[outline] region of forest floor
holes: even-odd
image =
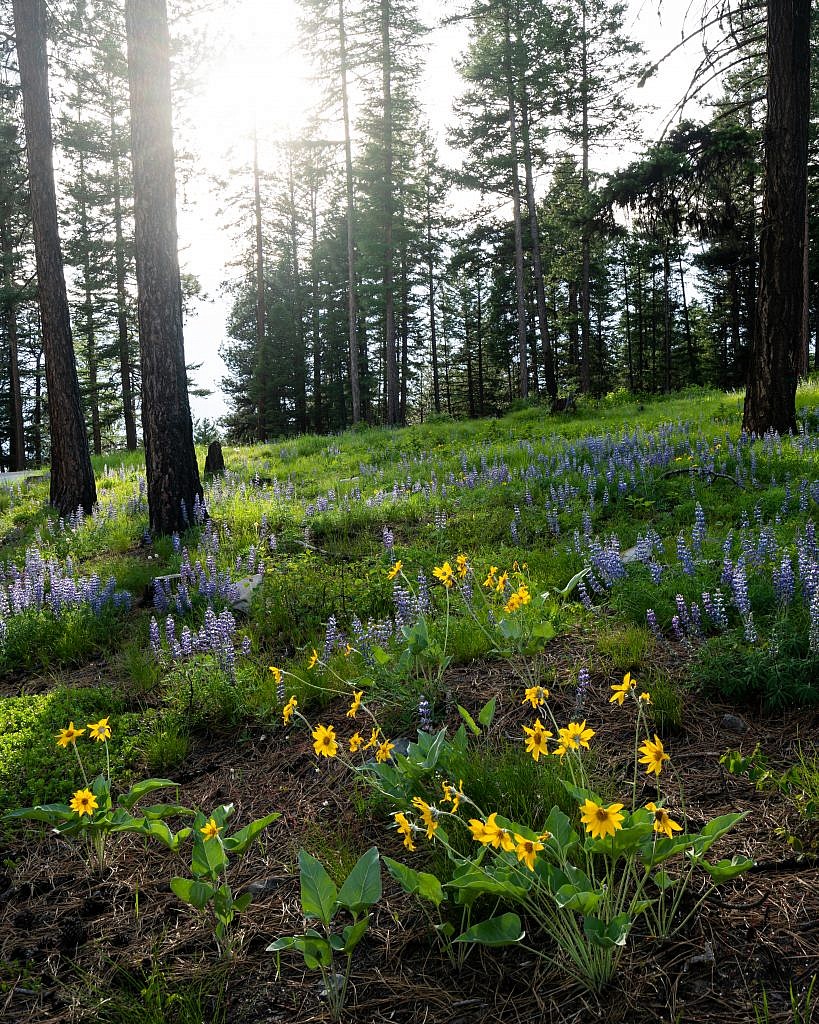
[[[394,741],[416,739],[421,691],[430,698],[435,727],[451,736],[494,698],[494,717],[469,748],[500,813],[523,804],[534,829],[541,828],[562,775],[524,751],[523,668],[550,687],[549,712],[558,722],[582,717],[595,734],[584,763],[604,798],[624,800],[632,781],[635,713],[611,703],[612,691],[630,671],[656,696],[654,726],[671,755],[663,791],[683,794],[674,812],[695,833],[720,815],[744,814],[712,850],[711,859],[748,857],[754,865],[717,888],[695,909],[704,883],[693,884],[680,905],[674,938],[659,938],[638,914],[611,983],[596,992],[567,975],[549,935],[524,914],[525,945],[467,946],[457,966],[444,954],[422,905],[382,870],[384,890],[355,956],[342,1020],[357,1024],[533,1022],[627,1024],[810,1024],[819,1002],[811,987],[819,971],[819,700],[813,686],[819,663],[809,647],[810,616],[796,601],[785,608],[775,582],[786,551],[804,568],[819,493],[815,425],[791,448],[739,448],[709,464],[705,450],[723,453],[738,435],[734,397],[710,396],[633,411],[596,409],[574,420],[555,421],[536,410],[476,428],[444,423],[407,431],[288,442],[279,447],[227,453],[233,476],[208,491],[214,523],[184,536],[191,557],[238,578],[262,552],[266,576],[248,615],[238,618],[236,675],[228,680],[215,653],[181,661],[153,657],[148,640],[148,621],[165,615],[145,604],[145,587],[157,576],[180,571],[179,546],[159,537],[147,547],[138,462],[129,455],[99,471],[107,516],[60,529],[44,508],[42,490],[18,488],[0,508],[8,595],[15,565],[34,573],[31,551],[115,581],[135,595],[129,612],[54,616],[46,609],[10,613],[0,669],[0,809],[66,799],[82,782],[70,750],[55,750],[54,735],[72,720],[80,726],[111,713],[111,775],[125,787],[151,773],[177,783],[176,803],[205,810],[232,804],[237,828],[276,810],[281,814],[227,872],[234,892],[254,895],[235,925],[234,955],[220,960],[211,928],[171,890],[170,877],[191,872],[188,846],[175,853],[135,835],[112,836],[103,872],[89,865],[86,846],[37,823],[0,822],[0,1021],[15,1024],[92,1021],[102,1024],[304,1024],[331,1020],[321,981],[296,952],[266,952],[273,940],[303,931],[298,864],[300,849],[318,858],[338,885],[367,847],[447,880],[448,858],[425,840],[409,855],[393,825],[396,806],[339,758],[318,758],[306,720],[282,728],[282,699],[268,668],[275,663],[304,715],[348,735],[350,694],[360,685]],[[400,630],[372,664],[322,652],[329,617],[352,638],[352,615],[366,622],[394,612],[390,565],[403,558],[405,573],[431,569],[460,550],[474,559],[476,591],[492,563],[510,567],[525,558],[534,601],[520,616],[531,631],[487,642],[492,609],[479,622],[439,587],[426,620],[440,679],[420,655],[407,667]],[[662,578],[658,585],[642,562],[584,604],[573,594],[554,598],[580,568],[605,566],[588,526],[604,538],[616,533],[624,552],[651,528]],[[729,628],[697,631],[674,618],[681,604],[717,591],[727,549],[746,558],[756,640],[748,643],[748,619],[727,585]],[[701,555],[691,532],[695,504],[703,504],[709,533]],[[658,787],[641,772],[632,801],[640,807],[657,798]],[[200,628],[207,605],[196,599],[175,627]],[[90,771],[102,770],[100,744],[85,744]],[[686,571],[682,534],[697,559],[695,576]],[[675,475],[694,458],[702,460],[706,474]],[[591,675],[581,703],[577,672],[585,666]],[[657,612],[657,631],[646,628],[646,606]],[[429,480],[448,481],[449,495],[429,488]],[[313,649],[320,660],[314,673],[303,668]],[[538,638],[531,630],[546,621],[555,627]],[[386,524],[395,538],[381,549]],[[736,750],[741,771],[725,761]]]

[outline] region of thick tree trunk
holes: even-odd
[[[4,215],[0,225],[0,247],[2,251],[3,285],[6,292],[5,320],[9,354],[9,379],[10,469],[16,471],[24,470],[26,464],[21,382],[19,366],[17,304],[14,276],[14,247],[8,223]]]
[[[530,132],[528,93],[524,79],[521,84],[521,130],[532,259],[532,273],[535,285],[538,327],[540,336],[543,365],[544,386],[552,402],[557,398],[557,386],[552,343],[550,337],[546,309],[546,302],[536,202],[535,197]]]
[[[509,8],[505,3],[504,8],[504,28],[505,36],[504,59],[507,93],[507,102],[509,122],[510,165],[513,205],[513,217],[515,256],[515,274],[517,309],[517,325],[519,368],[519,384],[520,398],[528,398],[527,318],[525,297],[519,168],[515,87],[512,62]]]
[[[173,145],[168,25],[165,0],[126,0],[126,27],[129,71],[135,214],[135,232],[147,487],[151,530],[162,535],[184,529],[191,520],[195,499],[203,497],[193,440],[184,352],[182,304],[177,243],[174,152]]]
[[[81,507],[89,513],[96,502],[96,490],[81,405],[59,235],[53,168],[53,149],[49,97],[46,28],[46,8],[44,0],[14,0],[13,8],[25,122],[33,232],[34,236],[43,345],[45,351],[51,442],[50,502],[65,516]]]
[[[782,434],[796,430],[795,398],[800,364],[805,347],[805,215],[807,196],[808,127],[810,111],[810,34],[811,0],[768,0],[768,109],[765,136],[765,179],[759,255],[760,286],[757,301],[753,350],[750,357],[743,426],[746,431],[760,435],[772,429]]]
[[[253,147],[254,224],[255,238],[255,282],[256,292],[255,355],[256,419],[256,437],[259,442],[267,441],[269,413],[267,398],[270,384],[270,361],[268,355],[268,348],[266,326],[266,304],[264,262],[264,248],[258,142],[256,127],[254,123]]]
[[[126,450],[133,451],[137,449],[138,443],[132,380],[133,371],[131,358],[127,308],[125,245],[124,237],[121,193],[120,158],[113,101],[110,108],[111,153],[114,193],[115,264],[117,300],[117,320],[118,348],[126,441]],[[112,87],[109,79],[109,88],[113,94]]]
[[[382,70],[383,137],[384,157],[384,237],[383,264],[384,330],[385,361],[384,365],[386,406],[386,421],[388,425],[397,425],[400,420],[398,368],[396,350],[394,278],[394,243],[393,238],[394,222],[393,171],[394,152],[393,147],[392,69],[390,26],[391,0],[381,0]]]
[[[344,0],[338,0],[338,16],[340,71],[345,158],[347,274],[348,278],[347,298],[348,312],[349,368],[353,424],[360,422],[362,413],[359,365],[360,361],[357,318],[357,287],[354,233],[354,190],[348,84],[348,64]]]

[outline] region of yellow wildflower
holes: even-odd
[[[75,728],[72,720],[68,727],[59,731],[56,735],[57,741],[57,746],[62,747],[67,747],[70,743],[75,744],[76,738],[84,734],[85,730]]]
[[[639,696],[640,702],[644,704],[651,704],[652,702],[650,694],[647,692],[642,692]]]
[[[613,685],[611,688],[613,692],[609,702],[617,704],[622,707],[625,699],[636,687],[636,680],[632,679],[631,674],[627,673],[624,677],[622,684]]]
[[[443,586],[449,589],[454,585],[455,579],[454,573],[450,564],[447,560],[443,565],[434,567],[433,572],[433,576],[441,582]]]
[[[468,575],[469,568],[467,555],[459,554],[456,557],[456,567],[458,576],[462,579]]]
[[[499,576],[495,585],[495,591],[500,594],[504,593],[508,582],[509,577],[506,571]]]
[[[100,719],[98,722],[87,724],[90,738],[96,741],[106,742],[112,736],[112,730],[109,724],[109,717]]]
[[[656,806],[653,802],[646,804],[646,809],[650,811],[654,816],[653,828],[656,833],[662,833],[671,839],[674,831],[682,831],[682,826],[671,818],[667,810],[664,808]]]
[[[659,737],[655,733],[654,741],[647,740],[639,749],[644,756],[639,759],[639,763],[646,765],[646,770],[649,775],[653,773],[658,777],[663,769],[664,763],[670,759],[669,755],[665,752],[662,742]]]
[[[354,691],[353,696],[353,700],[350,707],[347,712],[347,717],[351,718],[355,718],[360,706],[364,691]]]
[[[314,740],[314,750],[317,756],[322,756],[331,758],[336,756],[338,748],[335,733],[333,726],[324,726],[319,724],[311,734]]]
[[[513,593],[507,602],[504,606],[504,612],[507,614],[514,614],[521,606],[521,602],[517,594]]]
[[[371,732],[371,736],[368,742],[365,744],[363,749],[369,749],[374,747],[377,745],[380,733],[380,728],[373,728]]]
[[[75,792],[70,802],[71,809],[81,817],[86,814],[91,817],[93,813],[98,807],[98,803],[94,795],[91,790],[86,788]]]
[[[493,812],[487,819],[485,827],[485,831],[487,838],[483,841],[490,844],[495,848],[501,848],[507,852],[513,852],[515,849],[515,844],[511,834],[508,830],[504,829],[496,823],[497,812]]]
[[[526,605],[532,602],[531,595],[526,584],[521,584],[518,588],[516,595],[519,601],[520,605]]]
[[[270,666],[269,670],[272,674],[277,685],[282,683],[282,673],[281,669],[275,666]]]
[[[514,834],[514,838],[516,845],[516,852],[518,861],[526,864],[526,866],[530,871],[534,871],[535,858],[538,852],[544,850],[544,844],[538,841],[526,839],[518,834]]]
[[[356,732],[349,740],[349,749],[351,753],[357,753],[361,748],[364,741],[359,732]]]
[[[443,795],[442,802],[447,803],[452,803],[452,813],[457,812],[460,802],[464,795],[463,790],[463,781],[461,778],[457,788],[446,781],[442,782]]]
[[[378,747],[376,751],[376,761],[382,763],[390,760],[391,752],[395,746],[389,739],[385,739]]]
[[[498,566],[490,566],[487,576],[483,584],[483,588],[494,588],[497,583],[497,579],[496,574],[498,570]]]
[[[403,844],[409,851],[414,851],[416,848],[412,840],[412,827],[405,815],[401,812],[395,812],[393,816],[396,823],[397,830],[403,837]]]
[[[539,759],[540,755],[548,755],[547,743],[547,739],[553,736],[551,732],[545,729],[539,717],[532,728],[523,726],[523,731],[527,734],[525,748],[532,756],[536,763]]]
[[[212,816],[204,827],[200,828],[200,832],[204,837],[205,842],[218,837],[219,832],[221,831],[221,827],[216,824],[215,820]]]
[[[312,670],[319,661],[319,656],[317,651],[314,647],[307,665],[308,670]]]
[[[622,812],[623,804],[614,803],[605,808],[588,798],[580,808],[581,814],[581,821],[585,826],[592,838],[604,838],[608,835],[613,835],[623,827],[623,817]]]
[[[589,749],[589,740],[596,734],[593,730],[586,727],[585,719],[582,723],[570,722],[567,727],[559,729],[559,740],[561,745],[567,749],[572,750],[577,750],[581,748]]]
[[[403,564],[401,560],[397,560],[390,569],[387,573],[387,578],[390,580],[394,579],[401,571],[403,567]]]
[[[298,705],[297,698],[292,694],[287,703],[284,707],[282,712],[284,724],[288,725]]]
[[[411,804],[419,811],[426,829],[426,839],[432,839],[436,830],[440,826],[435,817],[434,809],[420,797],[414,797]]]
[[[550,695],[549,690],[541,686],[534,686],[526,689],[524,698],[521,703],[529,702],[534,709],[543,705]]]
[[[492,841],[492,834],[487,832],[487,828],[485,823],[477,819],[470,819],[469,824],[469,828],[474,840],[485,845]]]

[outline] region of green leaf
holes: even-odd
[[[707,823],[700,832],[698,836],[694,836],[694,850],[697,855],[702,855],[716,842],[736,825],[740,821],[750,812],[733,812],[718,817]]]
[[[159,804],[139,809],[140,815],[147,819],[161,819],[177,815],[184,816],[192,816],[195,812],[191,809],[182,805],[176,804]]]
[[[377,665],[383,667],[389,664],[392,659],[391,655],[377,645],[372,648],[372,655]]]
[[[38,821],[52,824],[58,821],[69,820],[75,817],[74,813],[67,804],[56,803],[23,808],[19,808],[4,814],[2,820],[27,820]]]
[[[550,839],[545,841],[545,845],[557,852],[562,856],[562,852],[577,843],[578,837],[568,816],[555,805],[549,814],[545,823],[544,831],[550,833]]]
[[[130,789],[128,793],[120,796],[117,803],[127,809],[131,809],[140,798],[150,793],[162,788],[173,787],[177,787],[178,784],[168,779],[160,779],[150,778],[137,783]]]
[[[342,952],[349,954],[354,949],[361,940],[368,928],[369,924],[369,918],[365,917],[353,925],[346,926],[343,930],[343,941]]]
[[[490,946],[502,946],[514,944],[522,940],[525,935],[519,916],[513,913],[506,913],[497,917],[490,918],[471,927],[456,938],[453,942],[474,943]]]
[[[372,847],[359,858],[336,896],[336,903],[353,913],[357,914],[369,908],[381,898],[382,888],[379,853],[377,847]]]
[[[623,913],[616,917],[607,925],[598,918],[591,916],[585,917],[583,924],[584,932],[593,944],[604,949],[624,946],[632,924],[629,914]]]
[[[446,727],[443,727],[435,736],[424,759],[417,764],[417,767],[423,771],[432,771],[437,765],[446,741]]]
[[[482,708],[478,716],[478,723],[486,729],[490,728],[495,715],[497,702],[496,698],[492,697]]]
[[[462,892],[468,892],[476,894],[487,894],[501,896],[522,897],[527,890],[508,881],[494,877],[481,868],[473,864],[467,864],[459,868],[451,880],[444,886]]]
[[[560,887],[554,895],[555,902],[560,908],[578,912],[585,915],[593,912],[598,906],[602,898],[602,893],[590,889],[586,890],[580,889],[574,885],[568,884]]]
[[[235,898],[233,904],[235,913],[242,913],[251,904],[253,894],[249,892],[246,892]]]
[[[214,881],[227,865],[227,858],[219,838],[205,840],[200,830],[207,823],[203,815],[197,815],[194,824],[194,843],[192,852],[191,869],[193,875],[197,877],[207,877]]]
[[[322,938],[304,935],[295,937],[294,946],[301,951],[306,965],[310,969],[317,969],[321,967],[329,967],[332,963],[332,949],[328,941]]]
[[[704,861],[700,862],[701,867],[706,870],[716,884],[720,884],[731,879],[752,868],[754,864],[753,860],[735,855],[731,860],[724,859],[714,864]]]
[[[545,642],[553,639],[556,635],[556,630],[554,624],[551,620],[545,620],[537,625],[532,629],[533,636],[541,639]]]
[[[670,876],[665,871],[661,870],[654,873],[652,879],[659,890],[663,891],[663,892],[677,885],[679,880]]]
[[[239,854],[244,853],[259,833],[270,824],[281,816],[281,812],[274,812],[262,818],[255,820],[222,841],[226,852]]]
[[[383,855],[382,859],[392,877],[396,880],[403,890],[411,895],[416,895],[438,907],[445,901],[446,897],[441,883],[437,877],[428,873],[418,871]]]
[[[301,896],[302,910],[305,916],[318,918],[328,928],[336,906],[338,890],[321,863],[304,850],[301,850],[298,858],[301,881]]]
[[[457,709],[461,717],[472,733],[476,736],[480,736],[482,731],[478,726],[468,711],[460,705],[457,705]]]
[[[171,890],[184,902],[202,911],[217,892],[215,888],[199,880],[175,877],[170,882]]]

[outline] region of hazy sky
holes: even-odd
[[[224,12],[216,2],[205,7],[198,27],[208,32],[213,54],[204,70],[199,94],[185,105],[185,118],[189,126],[180,142],[195,154],[193,176],[179,188],[179,226],[182,268],[197,275],[209,300],[196,303],[196,314],[188,319],[185,332],[187,361],[204,363],[197,380],[216,390],[209,399],[192,399],[194,416],[216,418],[227,410],[217,384],[227,370],[217,354],[224,337],[228,299],[220,295],[220,287],[229,274],[234,245],[218,219],[219,197],[213,193],[212,178],[249,163],[254,115],[253,96],[262,97],[255,112],[260,134],[272,140],[298,134],[316,98],[311,76],[311,58],[299,41],[296,0],[240,0]],[[451,118],[451,101],[461,87],[452,63],[462,52],[466,38],[465,26],[434,29],[429,35],[420,98],[445,160],[449,151],[444,141]],[[630,0],[626,25],[628,34],[644,43],[648,58],[656,61],[681,40],[685,5],[676,0]],[[687,87],[698,48],[695,42],[667,63],[634,100],[657,108],[643,118],[646,137],[654,138]],[[433,0],[420,0],[422,20],[435,25],[441,7]],[[632,154],[623,151],[618,162],[625,163]]]

